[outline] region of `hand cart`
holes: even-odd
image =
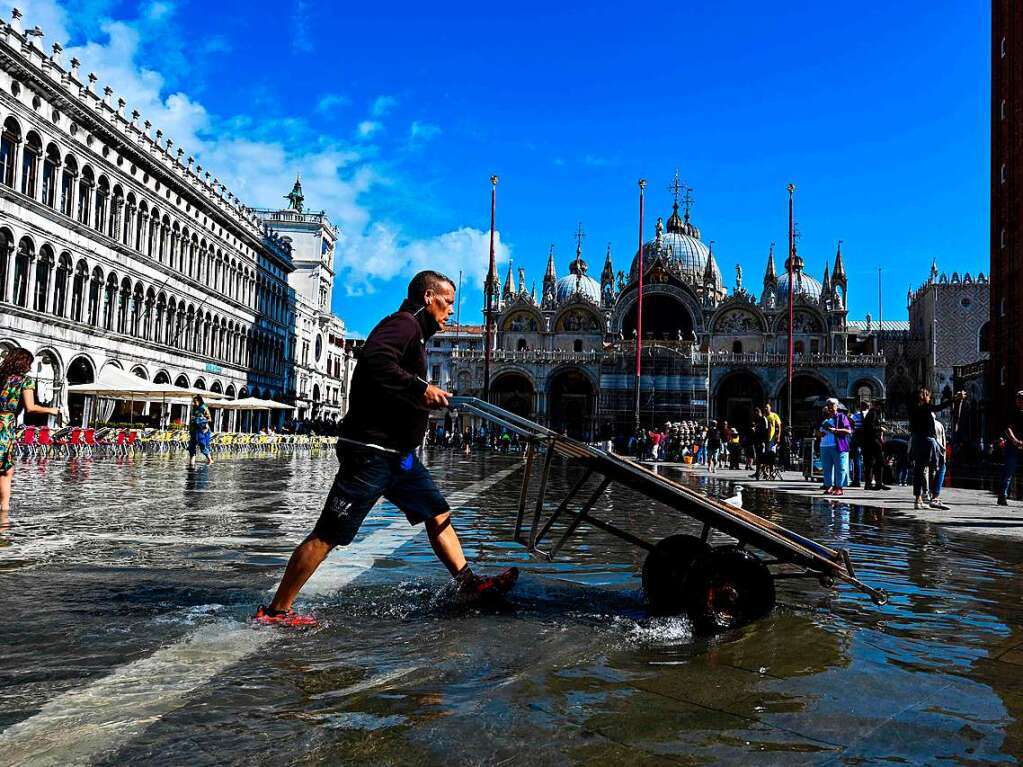
[[[705,633],[726,629],[768,614],[775,604],[775,579],[803,577],[815,578],[828,589],[841,579],[869,595],[876,604],[884,605],[889,597],[884,590],[874,589],[858,579],[847,550],[827,547],[750,512],[706,495],[656,473],[631,460],[578,441],[475,397],[450,397],[450,407],[473,414],[521,436],[525,442],[524,469],[514,532],[515,541],[525,546],[530,554],[552,560],[583,523],[648,551],[643,568],[643,588],[654,614],[688,614],[697,630]],[[611,482],[618,482],[703,524],[701,536],[677,534],[652,543],[590,512]],[[545,504],[552,463],[556,454],[584,468],[584,472],[553,512],[545,515]],[[737,543],[712,546],[710,540],[714,531],[733,538]],[[536,463],[541,465],[535,497],[530,498]],[[566,524],[555,541],[552,530],[559,520]],[[577,509],[570,508],[578,496],[586,498]],[[589,483],[589,494],[579,495]]]

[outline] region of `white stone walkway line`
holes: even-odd
[[[259,628],[233,621],[222,621],[202,627],[150,656],[115,669],[111,674],[47,702],[38,713],[0,732],[0,765],[26,767],[87,765],[99,757],[108,756],[168,714],[185,705],[187,696],[229,667],[258,651],[278,634],[275,630]],[[411,527],[402,515],[395,521],[332,555],[309,581],[302,594],[325,594],[337,591],[371,568],[376,560],[387,556],[424,531],[422,526]],[[456,510],[520,469],[520,464],[497,472],[448,496],[449,504]]]

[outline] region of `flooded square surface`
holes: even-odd
[[[352,548],[336,550],[305,591],[301,606],[320,618],[320,628],[302,632],[252,627],[246,617],[269,599],[293,547],[311,530],[337,466],[333,454],[237,458],[190,470],[175,456],[19,464],[9,527],[0,532],[0,730],[0,764],[519,765],[1013,763],[1023,751],[1023,649],[1020,546],[1010,541],[965,536],[878,510],[747,489],[744,506],[828,545],[848,548],[862,580],[892,595],[885,608],[845,586],[828,592],[812,580],[778,581],[778,607],[769,618],[714,638],[694,637],[685,618],[649,618],[639,584],[643,551],[594,529],[580,529],[554,562],[532,560],[511,540],[521,475],[521,457],[427,452],[425,459],[452,503],[466,554],[482,570],[518,565],[523,575],[504,605],[473,609],[454,603],[425,535],[385,502],[375,508]],[[650,540],[699,529],[681,515],[612,485],[593,513]],[[579,469],[556,462],[550,498],[560,498],[579,476]],[[730,483],[675,473],[671,476],[722,497],[732,493]]]

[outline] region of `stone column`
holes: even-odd
[[[27,274],[26,289],[26,308],[34,311],[35,305],[35,281],[37,270],[38,258],[38,254],[33,254],[29,259]]]
[[[14,281],[16,269],[15,254],[15,250],[13,244],[8,246],[7,261],[8,267],[5,282],[5,288],[4,292],[5,300],[9,303],[13,303],[14,299],[13,290],[14,292]]]
[[[55,260],[50,267],[50,274],[47,281],[46,296],[44,306],[44,310],[47,315],[52,315],[54,309],[53,305],[56,291],[57,269],[59,261]]]

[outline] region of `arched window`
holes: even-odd
[[[522,351],[528,350],[528,344],[526,339],[519,339],[517,345],[517,350]]]
[[[988,321],[982,325],[978,333],[978,353],[990,353],[990,340],[989,336],[990,332],[990,322]]]
[[[38,312],[44,312],[48,309],[46,305],[51,283],[55,258],[52,248],[48,245],[41,247],[36,267],[35,282],[33,293],[33,308]]]
[[[112,273],[107,277],[103,297],[102,326],[108,330],[114,330],[114,323],[116,311],[119,285],[116,274]]]
[[[35,199],[37,190],[39,160],[42,155],[42,148],[41,139],[33,130],[27,134],[24,150],[22,154],[21,193]]]
[[[21,127],[13,117],[8,117],[4,123],[3,129],[0,133],[0,182],[12,189],[15,185],[16,169],[18,146],[21,141]]]
[[[145,228],[148,218],[148,207],[146,202],[142,201],[139,206],[136,222],[136,229],[134,247],[137,251],[142,252],[145,250]]]
[[[108,206],[110,193],[109,182],[105,176],[100,176],[97,183],[95,198],[95,216],[93,226],[98,232],[105,233],[107,224]]]
[[[130,321],[130,325],[128,332],[134,337],[140,337],[145,298],[144,297],[143,287],[141,283],[137,283],[135,286],[131,296]]]
[[[15,259],[13,303],[19,306],[28,308],[29,290],[28,279],[31,260],[36,256],[33,242],[27,236],[20,241]]]
[[[7,294],[7,283],[9,274],[9,270],[13,268],[13,239],[11,233],[5,229],[0,229],[0,300],[10,301],[12,299]]]
[[[576,339],[573,344],[573,348],[575,352],[583,352],[583,341],[580,339]]]
[[[107,235],[113,239],[119,239],[121,235],[121,220],[124,214],[124,193],[121,185],[115,185],[112,191],[106,231]]]
[[[118,333],[125,334],[129,332],[129,317],[131,309],[132,285],[131,280],[126,276],[121,282],[118,296],[116,326]]]
[[[794,343],[794,353],[799,354],[803,354],[805,349],[804,342],[801,340],[796,340]]]
[[[60,207],[60,211],[66,216],[71,217],[73,211],[74,189],[74,185],[78,170],[77,162],[72,155],[67,155],[64,162],[61,184]]]
[[[78,220],[80,224],[89,225],[91,218],[91,211],[94,187],[95,183],[93,170],[87,165],[83,167],[78,193]]]
[[[104,281],[101,267],[95,266],[92,271],[89,282],[87,322],[93,326],[99,326],[100,310],[102,302],[103,286]]]
[[[732,343],[732,353],[737,354],[743,354],[743,344],[741,340],[737,340]]]
[[[76,266],[73,280],[71,308],[71,319],[79,322],[83,321],[86,295],[88,290],[89,280],[89,270],[87,264],[84,260],[80,260]]]
[[[43,165],[42,192],[42,203],[51,208],[56,208],[57,198],[58,175],[61,164],[61,157],[60,152],[56,145],[52,143],[47,148],[46,154]]]
[[[67,289],[72,270],[72,261],[69,253],[63,253],[60,258],[55,273],[52,310],[53,314],[59,317],[65,317],[67,308]]]
[[[167,309],[165,294],[161,292],[157,298],[156,303],[153,334],[151,337],[161,344],[165,342],[164,326]]]

